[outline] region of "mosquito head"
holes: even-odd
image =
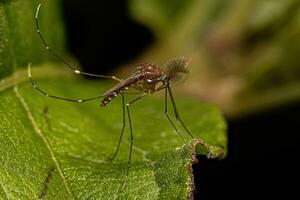
[[[164,71],[166,75],[164,82],[170,82],[168,81],[175,82],[176,82],[184,80],[189,72],[188,67],[190,60],[184,57],[176,57],[170,59],[166,62],[164,67]]]

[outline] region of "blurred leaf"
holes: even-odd
[[[0,128],[0,197],[10,199],[35,199],[42,197],[48,199],[113,199],[117,197],[121,199],[185,199],[193,194],[193,183],[191,166],[195,160],[193,149],[185,145],[164,116],[163,96],[149,96],[132,107],[132,121],[134,129],[134,143],[132,163],[127,186],[120,194],[118,190],[124,179],[129,151],[129,129],[127,125],[119,154],[113,162],[106,161],[114,152],[122,125],[121,98],[114,99],[106,108],[101,109],[98,102],[79,104],[50,99],[35,91],[29,83],[25,82],[16,85],[9,83],[5,90],[0,91],[0,115],[1,119]],[[212,157],[222,158],[225,154],[226,146],[225,124],[218,110],[213,106],[184,98],[178,98],[177,103],[183,119],[196,137],[205,139],[211,145],[208,150],[194,140],[198,155],[203,154]],[[42,70],[33,70],[33,77],[47,76],[46,80],[39,78],[36,82],[45,90],[57,95],[72,97],[89,97],[103,92],[111,86],[102,82],[91,82],[55,77],[53,72],[55,68],[51,66]],[[45,75],[41,74],[48,71],[52,72]]]
[[[168,33],[171,28],[178,23],[177,20],[184,8],[190,2],[179,0],[163,0],[165,1],[157,0],[131,0],[131,10],[133,15],[136,19],[147,25],[157,32],[158,35]]]
[[[35,31],[35,27],[34,16],[36,7],[38,1],[32,0],[7,0],[5,1],[1,0],[0,3],[0,79],[13,73],[16,68],[22,68],[27,66],[29,62],[34,63],[39,63],[43,60],[49,59],[49,57],[46,53],[39,40]],[[50,45],[54,45],[58,52],[62,52],[64,45],[64,30],[62,26],[62,22],[60,16],[58,0],[52,0],[43,2],[47,8],[41,14],[40,22],[43,30],[46,34],[47,39]]]
[[[161,64],[166,58],[180,55],[192,58],[191,75],[184,87],[181,87],[181,91],[219,104],[228,116],[237,116],[247,111],[254,112],[261,109],[267,108],[299,99],[300,95],[299,90],[295,89],[300,83],[300,63],[298,58],[300,43],[300,14],[300,4],[298,0],[276,1],[245,0],[241,1],[231,0],[224,1],[216,0],[195,0],[189,1],[179,0],[174,2],[162,1],[131,0],[131,12],[135,19],[151,28],[156,35],[157,41],[139,60],[150,60]]]

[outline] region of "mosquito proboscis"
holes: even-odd
[[[154,64],[144,64],[136,68],[132,74],[127,79],[121,79],[114,76],[108,76],[84,72],[79,70],[68,63],[54,51],[50,48],[43,35],[40,29],[39,20],[39,15],[41,4],[39,4],[36,10],[35,18],[36,26],[36,30],[45,48],[55,57],[67,67],[72,70],[75,74],[79,74],[94,77],[111,79],[118,82],[115,86],[107,91],[103,94],[95,97],[84,99],[74,99],[57,96],[48,93],[39,87],[37,85],[32,78],[30,69],[30,65],[28,68],[28,76],[33,87],[39,92],[48,97],[71,102],[81,103],[89,101],[100,100],[101,102],[101,107],[104,107],[112,101],[115,97],[121,96],[122,100],[122,118],[123,123],[116,149],[110,160],[112,160],[117,156],[122,139],[126,124],[126,112],[130,130],[130,147],[127,168],[124,183],[121,188],[123,189],[126,184],[130,170],[132,150],[134,141],[134,137],[130,111],[131,105],[137,102],[148,95],[161,91],[164,91],[164,114],[174,129],[183,140],[185,141],[183,136],[168,113],[168,100],[170,98],[174,113],[175,118],[190,137],[194,138],[193,136],[182,120],[177,108],[171,88],[171,83],[180,81],[189,73],[188,69],[189,59],[182,57],[177,57],[170,59],[165,63],[164,68],[161,68]],[[130,101],[125,104],[125,96],[130,88],[134,90],[140,95],[138,97]]]

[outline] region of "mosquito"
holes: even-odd
[[[57,96],[48,93],[39,87],[37,85],[32,78],[30,69],[30,65],[28,68],[28,77],[33,87],[42,94],[48,97],[71,102],[81,103],[89,101],[100,100],[101,102],[101,107],[104,107],[112,101],[115,97],[121,96],[122,100],[122,121],[123,123],[116,149],[110,160],[113,160],[118,154],[124,131],[126,124],[126,112],[130,130],[130,147],[125,180],[123,186],[126,184],[131,165],[131,160],[134,137],[130,111],[132,105],[147,96],[160,91],[164,91],[164,114],[174,129],[182,139],[186,142],[182,134],[176,126],[174,122],[168,114],[168,100],[170,98],[175,117],[187,134],[192,138],[194,138],[193,136],[182,120],[178,111],[176,105],[171,88],[171,82],[177,82],[184,79],[189,72],[188,67],[189,59],[182,57],[177,57],[170,59],[165,63],[164,68],[160,68],[158,65],[152,64],[145,64],[138,66],[129,77],[125,79],[121,79],[114,76],[108,76],[84,72],[79,70],[68,63],[54,51],[49,46],[42,34],[39,23],[39,15],[41,4],[39,4],[36,10],[35,18],[36,26],[36,30],[46,50],[76,74],[80,74],[93,77],[104,78],[111,79],[118,82],[115,86],[108,90],[103,94],[95,97],[84,99],[74,99]],[[140,95],[138,97],[130,101],[125,104],[125,96],[130,88],[134,90]]]

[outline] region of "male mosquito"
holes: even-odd
[[[123,123],[116,149],[111,159],[112,161],[118,153],[122,139],[126,123],[125,115],[127,114],[130,131],[130,148],[124,185],[125,185],[130,171],[132,150],[134,141],[133,127],[131,121],[130,109],[131,105],[137,102],[148,95],[161,91],[165,91],[164,109],[164,113],[170,123],[179,136],[184,140],[183,136],[175,125],[168,113],[168,98],[170,98],[174,112],[175,117],[189,136],[193,139],[193,136],[184,123],[177,109],[171,88],[171,82],[181,81],[188,73],[188,68],[189,60],[183,57],[176,57],[168,60],[165,64],[164,68],[161,68],[154,64],[144,64],[136,68],[132,75],[125,79],[120,79],[114,76],[107,76],[83,72],[72,66],[63,59],[54,51],[48,45],[40,29],[39,20],[39,15],[41,4],[39,4],[36,10],[35,18],[36,26],[36,30],[46,50],[76,74],[80,74],[93,77],[113,79],[118,82],[115,86],[99,96],[85,99],[74,99],[57,96],[49,94],[39,87],[35,83],[31,76],[30,67],[28,67],[28,76],[33,87],[39,92],[48,97],[72,102],[81,103],[96,100],[101,100],[101,107],[104,107],[116,97],[121,95],[122,101],[122,113]],[[125,95],[130,93],[126,92],[130,89],[134,89],[139,95],[138,97],[125,104]]]

